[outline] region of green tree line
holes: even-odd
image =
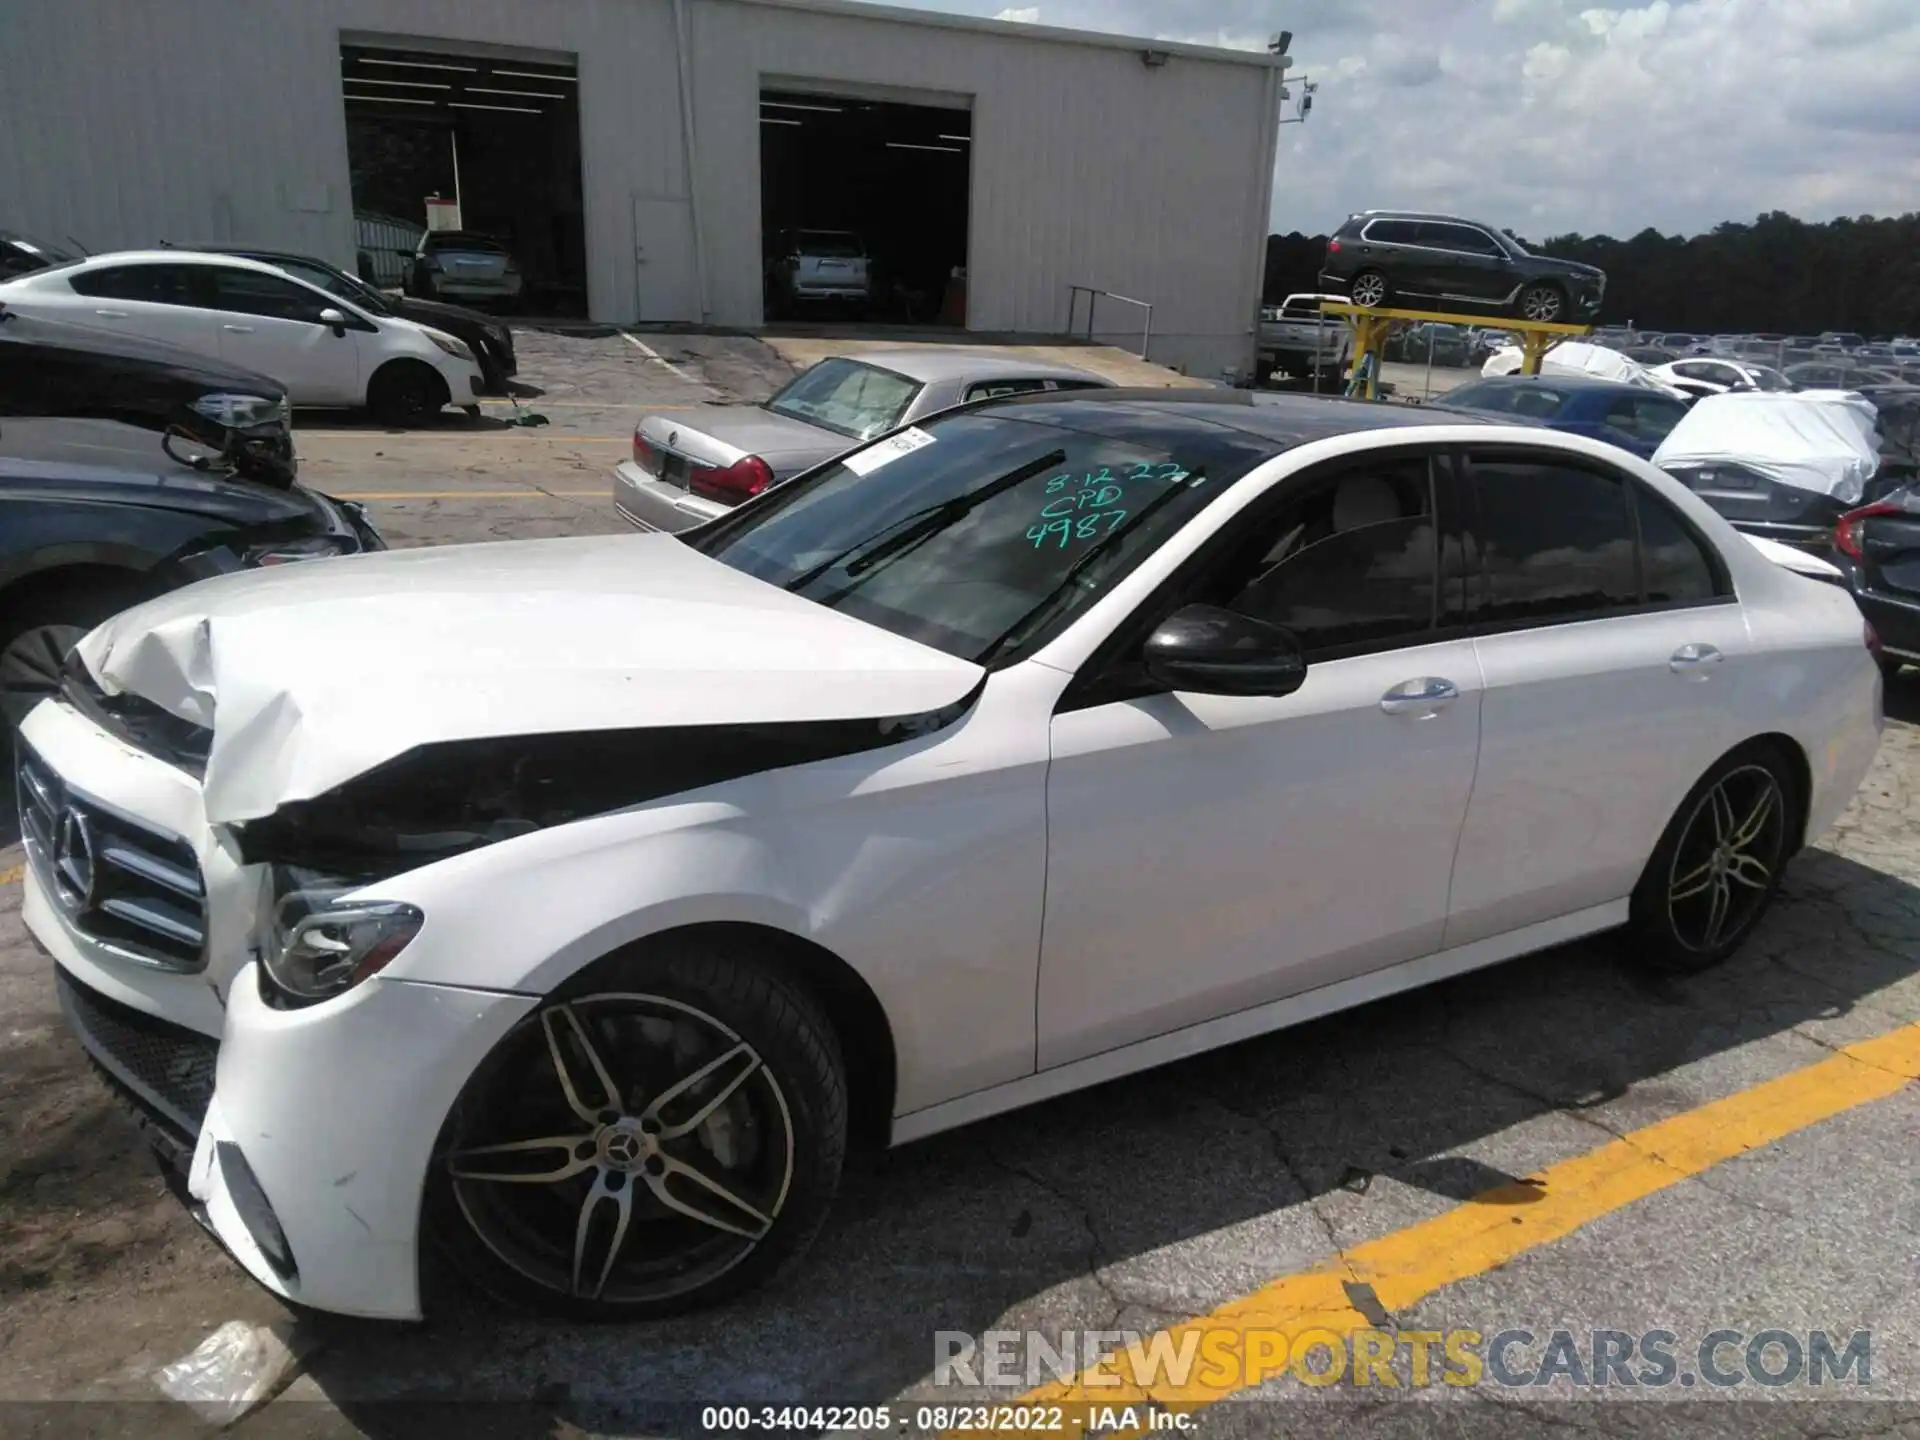
[[[1747,223],[1723,222],[1704,234],[1687,237],[1664,235],[1651,227],[1624,241],[1608,236],[1557,235],[1536,243],[1517,236],[1528,249],[1598,266],[1609,276],[1602,323],[1693,332],[1816,334],[1827,329],[1880,336],[1920,334],[1920,212],[1892,218],[1856,217],[1811,224],[1776,210]],[[1264,293],[1270,303],[1294,292],[1315,290],[1327,236],[1293,233],[1268,237]]]

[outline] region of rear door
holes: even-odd
[[[1449,948],[1626,899],[1678,803],[1714,761],[1744,737],[1737,699],[1752,659],[1744,620],[1719,557],[1672,506],[1636,479],[1600,460],[1516,446],[1489,446],[1465,451],[1468,550],[1481,562],[1467,598],[1484,685],[1478,770],[1457,856],[1446,937]]]
[[[63,307],[59,318],[173,344],[206,355],[220,354],[216,322],[196,284],[195,266],[160,261],[110,266],[74,272],[67,282],[80,302],[71,309]]]
[[[205,265],[202,269],[210,306],[217,312],[220,352],[230,362],[279,379],[296,405],[357,405],[365,399],[359,340],[372,329],[333,298],[288,278],[240,267]],[[319,319],[329,307],[347,318],[343,335]]]
[[[1418,242],[1418,224],[1412,220],[1376,219],[1366,223],[1358,244],[1360,257],[1353,270],[1377,269],[1386,275],[1393,293],[1388,296],[1390,305],[1398,295],[1428,295],[1430,267],[1426,263],[1428,257]]]

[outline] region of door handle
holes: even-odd
[[[113,319],[128,318],[128,312],[120,310],[101,308],[94,311],[97,317]]]
[[[229,333],[247,334],[254,333],[254,327],[234,324],[222,324],[222,330]]]
[[[1452,681],[1439,677],[1420,677],[1402,682],[1389,689],[1379,700],[1379,708],[1388,715],[1412,715],[1422,719],[1437,713],[1459,697],[1458,687]]]
[[[1722,652],[1710,644],[1702,643],[1688,643],[1675,650],[1670,657],[1669,666],[1671,671],[1686,678],[1698,681],[1708,680],[1725,657]]]

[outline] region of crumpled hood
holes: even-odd
[[[964,698],[981,679],[981,668],[787,593],[715,562],[668,535],[557,539],[429,548],[308,562],[216,578],[147,602],[103,624],[79,643],[78,654],[105,690],[131,693],[214,731],[202,788],[209,821],[229,823],[259,818],[290,801],[313,798],[391,758],[432,742],[626,728],[879,718],[936,710]]]

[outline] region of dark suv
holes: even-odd
[[[1346,291],[1355,304],[1371,308],[1413,302],[1413,308],[1490,311],[1544,323],[1575,323],[1597,316],[1604,295],[1605,273],[1594,267],[1529,253],[1496,228],[1456,217],[1402,211],[1369,211],[1350,216],[1330,240],[1319,278],[1321,288]]]

